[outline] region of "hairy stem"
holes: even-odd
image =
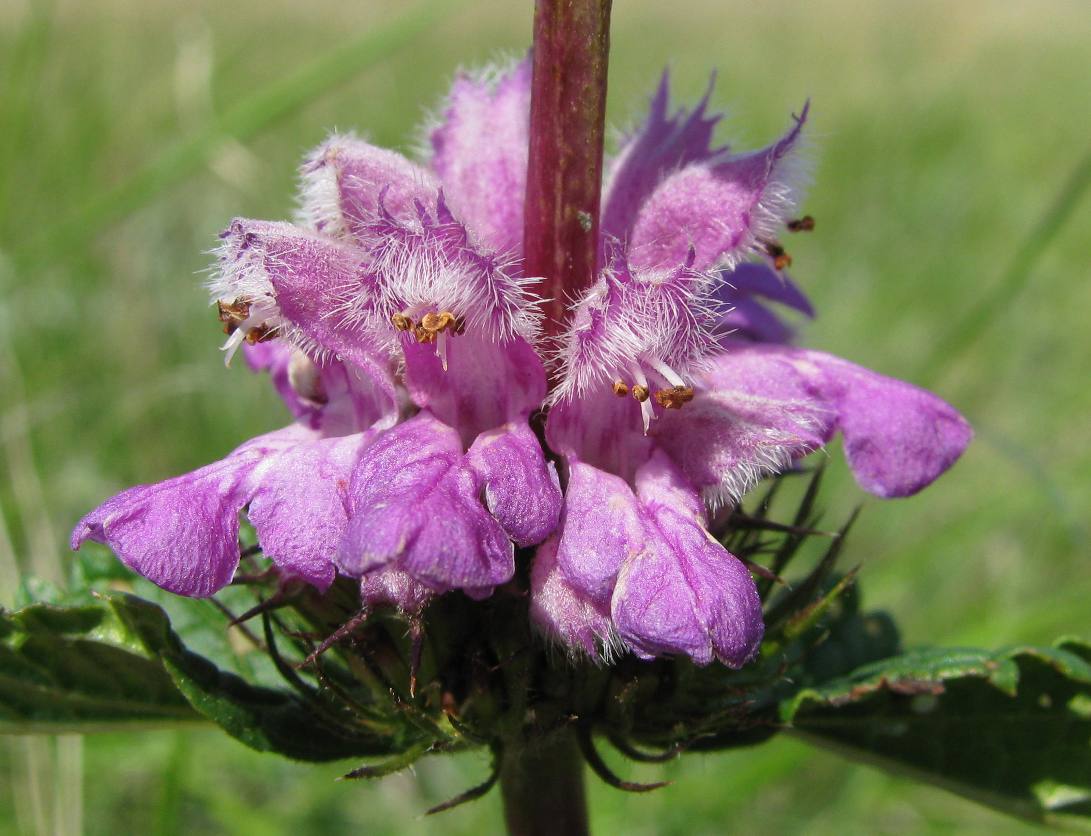
[[[527,275],[544,277],[546,332],[554,335],[560,332],[567,302],[590,284],[596,271],[611,0],[537,0],[534,23],[533,72],[524,240]]]
[[[579,748],[571,730],[563,730],[544,738],[507,743],[502,756],[500,783],[508,832],[514,836],[545,836],[549,834],[564,834],[568,836],[582,836],[589,833],[583,774],[583,763]]]

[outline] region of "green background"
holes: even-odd
[[[865,604],[895,613],[908,645],[1045,642],[1062,633],[1091,633],[1088,520],[1091,492],[1090,200],[1079,201],[1058,229],[1049,214],[1069,183],[1078,201],[1089,178],[1091,5],[1085,2],[749,3],[617,1],[614,18],[609,120],[621,128],[638,119],[662,67],[669,64],[683,101],[699,97],[713,68],[720,72],[713,102],[729,111],[720,135],[743,149],[766,143],[811,96],[814,185],[804,208],[818,219],[815,233],[790,238],[794,276],[813,296],[821,317],[802,332],[805,343],[932,388],[959,407],[977,428],[978,439],[952,473],[916,499],[867,505],[848,547],[849,562],[861,562]],[[217,324],[199,284],[217,233],[234,214],[278,218],[292,213],[297,160],[332,128],[357,129],[379,144],[408,150],[457,69],[520,53],[529,39],[530,3],[502,0],[429,7],[430,22],[393,53],[244,139],[191,145],[228,112],[262,123],[277,101],[255,95],[320,55],[387,25],[411,6],[379,2],[1,1],[0,25],[0,603],[11,604],[20,573],[64,579],[67,533],[79,515],[118,489],[194,468],[287,419],[266,381],[222,364]],[[258,754],[212,730],[0,741],[0,833],[481,833],[499,827],[498,796],[429,820],[422,811],[485,777],[484,756],[434,760],[376,785],[335,783],[340,766],[305,766]],[[645,796],[623,795],[592,782],[593,821],[599,833],[746,833],[1007,832],[1027,827],[936,790],[856,766],[785,739],[753,751],[685,758],[666,767],[617,768],[633,779],[671,778],[675,785]],[[826,500],[834,521],[863,499],[834,444]],[[177,183],[150,176],[129,192],[110,192],[172,153]]]

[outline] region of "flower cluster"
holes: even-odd
[[[283,576],[326,589],[339,573],[359,580],[363,606],[391,605],[416,614],[436,595],[459,592],[480,600],[514,578],[517,559],[530,561],[530,615],[543,633],[574,651],[602,658],[629,651],[642,659],[672,654],[738,667],[754,656],[763,633],[760,603],[750,571],[708,533],[709,513],[737,501],[759,479],[786,469],[841,431],[850,467],[865,490],[884,497],[912,495],[945,471],[968,445],[971,429],[953,408],[927,392],[828,355],[794,347],[777,305],[812,315],[808,300],[782,271],[789,261],[776,236],[796,215],[805,109],[772,146],[744,154],[712,144],[716,122],[703,100],[694,110],[670,112],[665,76],[645,121],[623,143],[608,167],[600,216],[602,270],[572,306],[559,339],[543,339],[536,277],[524,275],[521,255],[529,128],[530,66],[526,61],[497,74],[458,77],[431,137],[431,159],[423,166],[350,135],[334,135],[302,164],[302,207],[296,224],[235,219],[223,234],[211,288],[232,356],[240,346],[252,368],[267,371],[296,420],[288,427],[253,439],[214,464],[159,484],[128,489],[85,516],[73,532],[74,549],[89,538],[109,545],[128,566],[173,593],[209,596],[230,582],[240,562],[239,517],[244,510],[262,550]]]

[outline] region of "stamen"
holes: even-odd
[[[437,343],[437,352],[441,361],[442,367],[445,373],[448,369],[447,354],[447,343],[448,335],[442,331],[438,334]]]
[[[643,357],[642,360],[648,364],[651,368],[665,379],[672,387],[679,388],[685,388],[685,381],[669,366],[657,358],[653,357]]]
[[[218,318],[220,322],[224,324],[224,333],[230,335],[250,316],[250,303],[240,298],[236,298],[233,302],[217,301]]]
[[[414,334],[419,342],[423,344],[434,342],[437,336],[436,332],[427,330],[422,323],[418,323],[414,328]]]
[[[624,397],[630,393],[629,387],[623,380],[619,379],[613,383],[613,390],[616,395],[620,397]]]
[[[679,409],[686,403],[692,400],[694,396],[694,391],[692,387],[684,386],[674,386],[671,388],[657,391],[654,396],[657,403],[662,407],[666,409]]]
[[[636,383],[632,386],[632,395],[640,404],[641,413],[645,436],[649,430],[651,420],[655,415],[649,399],[650,391],[647,378],[638,364],[632,363],[630,367],[630,371]]]
[[[815,220],[811,215],[806,215],[801,218],[788,221],[787,228],[790,232],[809,232],[814,230],[815,226]]]
[[[434,312],[427,312],[421,319],[420,326],[428,331],[437,333],[442,330],[441,322],[443,318],[443,314],[438,314]]]
[[[438,336],[446,332],[459,333],[464,332],[464,322],[449,311],[445,311],[438,313],[431,311],[424,314],[412,330],[420,343],[430,343],[435,342]]]
[[[792,261],[791,257],[780,243],[776,241],[761,241],[765,251],[773,260],[775,270],[782,270],[791,265]]]
[[[249,344],[252,345],[273,339],[276,335],[276,328],[265,323],[263,323],[256,327],[250,328],[246,331],[245,341]]]
[[[218,317],[224,324],[224,331],[228,337],[221,349],[226,353],[225,365],[229,365],[233,356],[241,344],[245,342],[251,345],[268,341],[278,336],[280,324],[279,312],[275,304],[261,299],[248,299],[239,296],[232,301],[217,300]]]
[[[408,316],[403,313],[394,313],[391,318],[392,323],[396,329],[401,332],[407,332],[413,330],[414,326],[413,320]]]

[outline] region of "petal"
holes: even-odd
[[[712,86],[691,113],[682,108],[669,118],[669,73],[664,71],[658,89],[652,100],[649,115],[637,131],[627,138],[609,165],[603,192],[603,211],[601,225],[603,235],[626,241],[635,222],[638,210],[666,176],[689,164],[707,161],[725,153],[727,148],[712,148],[712,136],[721,115],[705,115]]]
[[[88,539],[104,544],[113,550],[125,565],[170,592],[191,597],[208,597],[231,581],[239,561],[238,514],[247,500],[242,485],[246,471],[254,464],[254,457],[239,457],[215,463],[192,473],[152,485],[132,487],[112,498],[81,519],[72,534],[71,547],[76,550]]]
[[[694,270],[707,270],[719,266],[731,266],[747,253],[759,247],[761,239],[771,239],[796,204],[795,181],[799,179],[797,158],[794,154],[807,113],[807,107],[787,134],[776,143],[761,151],[687,165],[663,180],[640,209],[629,242],[629,256],[636,269],[672,268],[685,262],[691,248],[695,253]]]
[[[730,301],[731,308],[724,316],[721,324],[726,341],[746,340],[759,342],[786,343],[793,337],[793,330],[766,306],[752,298],[742,295]]]
[[[482,434],[476,438],[467,455],[470,465],[481,477],[485,489],[484,498],[486,506],[512,540],[521,548],[541,542],[553,532],[557,525],[563,501],[556,469],[552,462],[547,463],[537,437],[525,422],[519,420]]]
[[[452,313],[463,324],[461,330],[479,332],[495,342],[509,341],[519,336],[533,343],[540,328],[539,299],[532,289],[541,279],[520,277],[511,261],[482,249],[473,240],[466,226],[455,219],[441,195],[433,208],[419,203],[417,223],[405,224],[387,216],[372,228],[376,243],[370,248],[371,268],[383,300],[383,317],[388,321],[398,312],[417,323],[426,311]]]
[[[442,181],[445,193],[455,214],[465,221],[477,240],[496,251],[516,253],[522,251],[523,209],[529,141],[529,122],[531,62],[525,59],[501,75],[472,77],[461,73],[455,80],[443,112],[443,122],[430,134],[433,150],[432,166]]]
[[[533,349],[521,338],[495,344],[477,333],[468,333],[447,338],[444,348],[446,364],[434,345],[421,344],[410,336],[403,337],[403,349],[406,363],[405,384],[414,403],[433,412],[441,421],[458,429],[467,446],[479,434],[514,420],[524,420],[542,401],[546,394],[546,376],[541,361]]]
[[[273,457],[298,443],[303,428],[294,426],[251,440],[224,459],[187,474],[154,484],[133,487],[115,496],[85,516],[73,530],[70,545],[76,551],[88,538],[112,548],[125,565],[170,592],[193,597],[208,597],[231,581],[239,560],[239,512],[249,499],[251,471],[267,457]]]
[[[531,570],[531,594],[529,611],[531,620],[546,636],[559,642],[568,649],[582,652],[594,658],[616,652],[616,639],[606,607],[597,606],[587,597],[574,588],[560,568],[557,561],[558,538],[552,537],[537,548]]]
[[[818,394],[814,368],[794,362],[792,353],[778,348],[768,351],[741,346],[718,357],[700,379],[696,398],[681,410],[663,416],[654,426],[651,434],[713,506],[736,501],[763,477],[783,470],[796,460],[824,444],[833,432],[837,415],[832,405]]]
[[[888,498],[909,496],[926,487],[955,463],[972,439],[973,432],[969,424],[952,406],[933,394],[910,384],[878,374],[835,357],[817,352],[806,352],[806,358],[823,368],[827,385],[826,394],[837,407],[848,463],[861,487],[873,494]]]
[[[335,134],[311,153],[301,167],[302,193],[301,220],[309,229],[333,238],[350,239],[375,220],[381,208],[402,221],[415,217],[415,201],[434,203],[439,186],[430,172],[396,152],[375,146],[352,135]]]
[[[387,351],[368,328],[367,311],[379,302],[373,278],[367,273],[366,258],[360,250],[287,224],[236,219],[221,236],[224,242],[219,252],[219,272],[210,285],[215,298],[228,305],[243,305],[247,318],[236,325],[227,347],[239,345],[245,332],[269,333],[304,350],[319,366],[335,359],[352,365],[359,376],[368,378],[375,398],[373,421],[393,422],[396,412],[393,377]],[[354,301],[350,316],[345,300]]]
[[[755,655],[763,634],[761,602],[749,570],[704,530],[704,512],[696,492],[678,468],[660,451],[637,473],[637,492],[644,508],[645,548],[626,560],[619,575],[611,604],[612,618],[620,636],[638,656],[645,658],[673,654],[687,654],[698,664],[707,664],[715,658],[736,669]]]
[[[462,443],[457,432],[425,412],[387,432],[369,447],[352,474],[348,497],[349,525],[337,557],[339,568],[357,577],[387,566],[397,567],[437,592],[455,589],[485,590],[510,580],[514,572],[514,548],[501,527],[480,502],[482,487],[480,476],[462,459]]]
[[[558,544],[557,562],[569,585],[580,595],[601,607],[605,607],[611,596],[617,575],[625,559],[643,549],[644,534],[640,507],[630,487],[622,478],[577,461],[571,463]]]
[[[248,518],[255,527],[262,550],[288,575],[299,577],[323,591],[333,582],[336,572],[332,559],[342,540],[347,522],[345,500],[350,474],[361,453],[373,436],[368,432],[340,438],[323,439],[298,445],[281,453],[275,460],[263,463],[252,478],[257,484],[248,511]]]
[[[595,282],[575,303],[557,354],[560,364],[558,383],[551,396],[554,401],[579,398],[591,392],[640,391],[657,396],[643,399],[640,414],[646,430],[661,393],[687,388],[686,378],[711,355],[719,352],[724,305],[716,298],[719,276],[692,270],[688,260],[671,270],[635,271],[617,247],[611,247],[609,262]]]
[[[412,615],[419,614],[435,596],[434,592],[423,585],[407,573],[398,569],[387,567],[364,576],[361,580],[361,602],[366,607],[385,605],[393,606],[405,613]]]
[[[920,490],[950,467],[969,443],[973,433],[963,418],[940,398],[906,383],[887,378],[830,355],[783,346],[737,343],[708,366],[695,399],[682,410],[665,416],[653,427],[653,436],[712,504],[737,501],[758,479],[781,470],[829,440],[837,429],[844,431],[848,461],[859,483],[868,491],[883,497],[906,496]]]
[[[740,295],[749,296],[758,296],[791,308],[809,317],[813,317],[815,312],[811,302],[795,282],[782,272],[777,271],[766,264],[754,262],[745,262],[736,266],[734,270],[723,274],[724,282],[720,287],[720,295],[723,301],[729,304]]]
[[[566,458],[575,459],[606,472],[616,474],[625,480],[631,479],[637,468],[646,461],[651,452],[653,442],[643,433],[639,404],[632,397],[617,397],[612,391],[591,392],[584,396],[558,402],[549,411],[546,423],[546,438],[550,448]]]
[[[620,573],[610,607],[614,625],[623,641],[642,659],[663,655],[686,654],[701,666],[716,658],[732,668],[739,668],[755,655],[763,634],[761,602],[749,571],[689,516],[663,505],[650,508],[647,516],[645,549],[625,562]]]

